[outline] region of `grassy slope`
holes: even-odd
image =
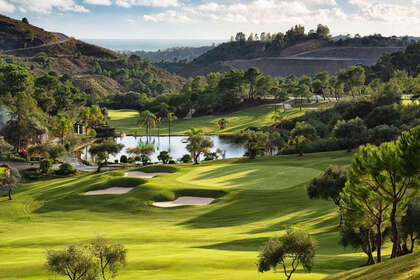
[[[192,127],[201,128],[207,134],[233,134],[250,126],[261,127],[271,125],[273,124],[274,105],[264,105],[228,114],[213,116],[205,116],[194,118],[187,120],[178,120],[173,123],[171,130],[172,135],[184,135]],[[144,128],[138,128],[136,124],[138,115],[138,111],[123,109],[125,110],[109,110],[110,125],[119,131],[123,131],[128,134],[132,134],[135,132],[142,134],[146,133]],[[302,115],[306,109],[301,111],[300,113],[299,108],[293,108],[284,113],[285,118],[293,118]],[[224,130],[219,130],[217,123],[221,118],[225,118],[228,122],[228,127]],[[166,121],[163,121],[160,127],[160,133],[163,135],[168,133],[168,125]],[[308,106],[313,107],[317,106],[317,104],[309,104]],[[153,130],[153,134],[157,134],[157,128]]]
[[[387,279],[391,280],[404,279],[420,279],[420,253],[417,253],[409,255],[396,259],[388,260],[382,263],[377,265],[359,268],[355,269],[328,277],[327,280],[372,280]]]
[[[303,185],[331,164],[347,165],[350,161],[350,154],[343,152],[305,155],[301,158],[286,156],[249,161],[242,159],[204,163],[199,166],[187,165],[178,165],[179,171],[173,174],[146,180],[121,177],[124,171],[115,171],[99,174],[80,175],[76,177],[28,183],[21,186],[10,203],[6,197],[0,198],[0,279],[46,280],[55,277],[44,268],[46,249],[61,248],[72,242],[87,241],[99,234],[125,244],[128,249],[128,265],[121,273],[119,280],[135,279],[226,279],[233,280],[256,279],[282,279],[282,275],[273,273],[257,274],[255,265],[259,249],[268,237],[282,234],[285,228],[293,225],[310,231],[317,240],[319,245],[313,273],[307,274],[299,270],[296,279],[321,279],[327,275],[341,272],[358,266],[366,260],[363,254],[343,249],[338,245],[338,235],[336,228],[338,221],[337,212],[332,202],[308,199]],[[202,207],[183,207],[175,209],[162,209],[149,206],[148,201],[158,197],[178,195],[199,195],[220,196],[222,191],[228,193],[213,204]],[[124,195],[82,196],[86,190],[112,186],[138,186],[132,191]]]

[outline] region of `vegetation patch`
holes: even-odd
[[[163,165],[150,165],[148,166],[142,167],[134,170],[136,171],[140,171],[146,173],[174,173],[178,171],[178,168],[174,167],[175,166]]]

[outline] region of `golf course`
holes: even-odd
[[[185,135],[191,127],[199,127],[206,134],[233,134],[249,127],[259,127],[268,126],[273,124],[273,117],[276,109],[274,105],[262,105],[231,113],[214,116],[207,116],[195,117],[191,119],[181,119],[174,121],[171,125],[171,135]],[[138,111],[127,109],[121,110],[108,110],[110,126],[117,128],[117,131],[129,134],[135,134],[133,133],[145,134],[145,127],[137,127],[138,115]],[[282,106],[277,106],[277,110],[282,112],[283,119],[291,119],[302,115],[310,109],[304,107],[301,112],[298,108],[289,109],[284,112]],[[168,135],[168,124],[167,120],[162,120],[158,130],[161,135]],[[227,121],[227,127],[221,131],[218,125],[218,121],[223,118]],[[328,104],[318,103],[320,104],[305,104],[307,107],[328,106]],[[153,129],[152,134],[157,135],[158,131],[157,127]]]
[[[265,157],[254,160],[240,159],[204,162],[199,165],[181,164],[174,167],[156,166],[140,169],[145,172],[176,172],[145,179],[123,176],[127,170],[111,171],[99,174],[91,173],[64,178],[23,183],[17,188],[12,202],[3,197],[0,203],[0,236],[2,243],[0,250],[0,279],[57,279],[46,267],[46,250],[51,249],[61,249],[72,243],[86,242],[99,235],[122,244],[128,249],[127,266],[120,271],[119,279],[254,279],[281,279],[281,274],[269,272],[263,274],[257,273],[256,264],[259,249],[269,237],[283,234],[285,229],[291,226],[306,230],[314,237],[318,245],[312,273],[304,273],[301,269],[297,271],[296,279],[322,279],[329,275],[358,267],[366,261],[365,254],[339,246],[338,221],[338,212],[332,201],[310,200],[306,193],[305,186],[309,180],[318,175],[330,165],[348,166],[353,154],[342,151],[336,152],[307,154],[302,157],[290,156]],[[151,206],[154,201],[173,200],[181,196],[209,197],[217,199],[210,205],[162,208]],[[126,194],[84,195],[88,191],[106,189],[111,187],[134,188]]]

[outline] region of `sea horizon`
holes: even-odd
[[[210,46],[214,44],[219,44],[227,40],[218,40],[196,39],[95,39],[83,38],[82,41],[102,47],[116,51],[153,51],[164,50],[169,48],[178,47],[197,47]]]

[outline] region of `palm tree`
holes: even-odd
[[[168,119],[169,136],[169,145],[170,145],[171,129],[171,122],[177,120],[177,116],[172,112],[169,112],[166,117],[167,121]],[[169,148],[170,150],[170,147]]]
[[[154,114],[147,110],[145,110],[139,114],[139,118],[137,124],[140,127],[146,127],[147,142],[149,141],[151,129],[156,126],[156,117]]]
[[[158,117],[157,116],[156,121],[158,132],[158,140],[159,142],[160,132],[160,126],[162,119],[162,117]]]

